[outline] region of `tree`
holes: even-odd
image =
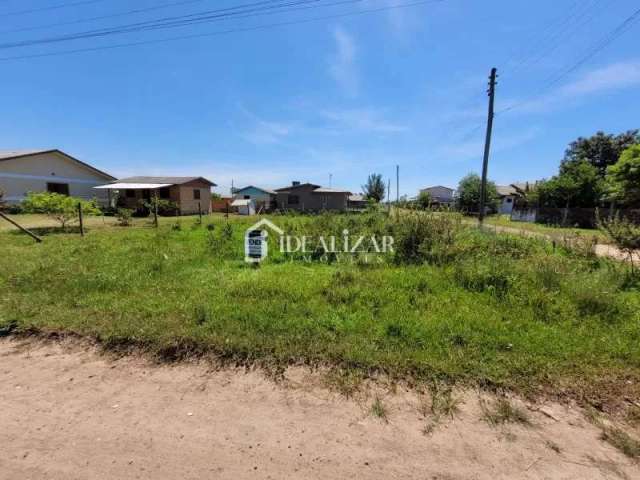
[[[599,176],[604,177],[608,167],[616,163],[623,151],[634,145],[640,144],[640,136],[637,130],[630,130],[618,135],[606,134],[603,132],[598,132],[594,135],[588,138],[581,137],[571,143],[565,152],[565,156],[561,163],[560,173],[573,164],[585,161],[597,169]]]
[[[606,183],[606,187],[610,198],[626,206],[636,206],[640,204],[640,145],[635,145],[624,151],[617,163],[607,168]]]
[[[537,193],[538,201],[541,206],[558,208],[581,207],[589,208],[597,206],[604,190],[604,183],[596,168],[586,161],[565,164],[560,173],[549,180],[540,182],[537,187]]]
[[[369,175],[366,184],[362,186],[362,189],[366,198],[374,201],[378,203],[382,201],[385,198],[386,188],[381,174],[373,174]]]
[[[83,214],[90,215],[98,215],[100,211],[95,201],[86,201],[81,199],[55,193],[44,192],[38,193],[30,192],[22,203],[22,206],[25,213],[43,213],[59,222],[64,230],[67,225],[78,220],[78,204],[82,205]]]
[[[432,198],[429,192],[425,190],[426,191],[421,191],[417,199],[417,204],[418,208],[425,210],[429,209],[432,203]]]
[[[634,273],[634,255],[640,248],[640,226],[636,225],[628,219],[622,219],[618,216],[611,220],[606,221],[602,220],[598,217],[598,225],[599,229],[608,235],[608,236],[616,245],[621,251],[627,254],[630,263],[632,276]]]
[[[480,208],[481,186],[482,181],[479,175],[471,173],[461,179],[458,186],[457,204],[459,209],[468,212],[479,212]],[[498,195],[495,183],[491,181],[487,181],[486,190],[486,200],[485,205],[489,208],[497,209],[498,203]]]

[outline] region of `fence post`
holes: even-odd
[[[198,202],[198,207],[199,221],[201,225],[202,223],[202,215],[201,202]]]
[[[158,228],[158,200],[157,189],[154,198],[154,224],[155,228]]]
[[[80,235],[84,237],[84,229],[83,218],[82,205],[79,201],[77,208],[78,208],[79,221]]]
[[[0,218],[4,219],[15,226],[19,229],[33,238],[36,242],[41,243],[42,239],[31,231],[20,225],[2,212],[0,212]]]

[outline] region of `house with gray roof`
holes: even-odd
[[[203,177],[145,176],[137,176],[121,179],[108,184],[95,187],[96,190],[108,191],[111,199],[117,194],[118,206],[137,210],[144,202],[156,197],[173,202],[177,209],[176,213],[182,215],[191,215],[200,212],[207,214],[211,212],[211,188],[218,185]]]
[[[58,149],[41,149],[39,150],[10,150],[0,151],[0,189],[3,194],[2,201],[8,204],[16,204],[24,200],[28,192],[49,192],[73,196],[89,200],[95,197],[100,203],[107,204],[107,196],[105,192],[95,191],[93,187],[116,179],[113,176]]]
[[[316,212],[325,210],[330,211],[346,211],[349,206],[349,198],[352,194],[350,191],[336,188],[328,188],[310,183],[302,183],[294,181],[290,186],[276,189],[276,200],[278,209]]]

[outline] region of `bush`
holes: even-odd
[[[130,209],[123,208],[119,208],[117,211],[117,215],[118,225],[123,226],[130,226],[132,222],[132,217],[133,211]]]
[[[621,219],[618,214],[614,219],[607,221],[600,220],[598,216],[598,228],[602,231],[610,238],[621,251],[627,254],[631,267],[631,273],[634,274],[634,261],[633,257],[635,251],[640,249],[640,226],[636,225],[627,219]]]
[[[394,237],[395,255],[395,263],[421,263],[427,261],[433,263],[446,263],[450,261],[453,248],[462,229],[461,218],[458,214],[444,215],[433,213],[412,212],[398,216],[392,227],[392,233]]]
[[[150,201],[142,201],[141,206],[148,212],[146,216],[154,211],[156,205],[157,203],[158,215],[167,217],[176,215],[178,207],[176,203],[166,199],[162,199],[153,197]]]
[[[78,210],[80,204],[84,215],[100,215],[100,210],[95,200],[87,201],[77,198],[55,193],[44,192],[38,193],[30,192],[22,203],[22,207],[25,213],[43,213],[59,222],[62,228],[66,230],[67,224],[79,221]]]

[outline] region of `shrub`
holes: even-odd
[[[132,222],[132,217],[133,211],[130,209],[123,208],[119,208],[117,211],[117,215],[118,225],[121,226],[130,226]]]
[[[55,193],[44,192],[38,193],[30,192],[22,203],[22,207],[25,213],[43,213],[59,222],[62,228],[66,229],[67,225],[78,220],[78,205],[82,205],[83,215],[98,215],[100,212],[95,200],[87,201],[81,199]]]
[[[636,225],[627,219],[621,219],[618,214],[613,220],[601,220],[598,215],[598,228],[602,231],[610,238],[621,251],[627,254],[631,268],[632,276],[634,272],[634,252],[640,248],[640,226]]]
[[[178,207],[176,203],[169,200],[152,197],[150,200],[141,202],[142,206],[149,212],[153,212],[157,203],[158,215],[161,216],[172,216],[176,215]]]
[[[507,262],[496,259],[488,259],[486,260],[463,260],[456,263],[453,273],[454,279],[459,285],[468,290],[478,292],[488,291],[499,297],[504,297],[507,293],[515,278]]]
[[[445,263],[451,260],[451,254],[457,238],[462,228],[460,215],[444,215],[433,213],[412,212],[398,216],[392,227],[392,232],[394,237],[395,257],[396,263],[421,263],[426,261],[436,263]]]

